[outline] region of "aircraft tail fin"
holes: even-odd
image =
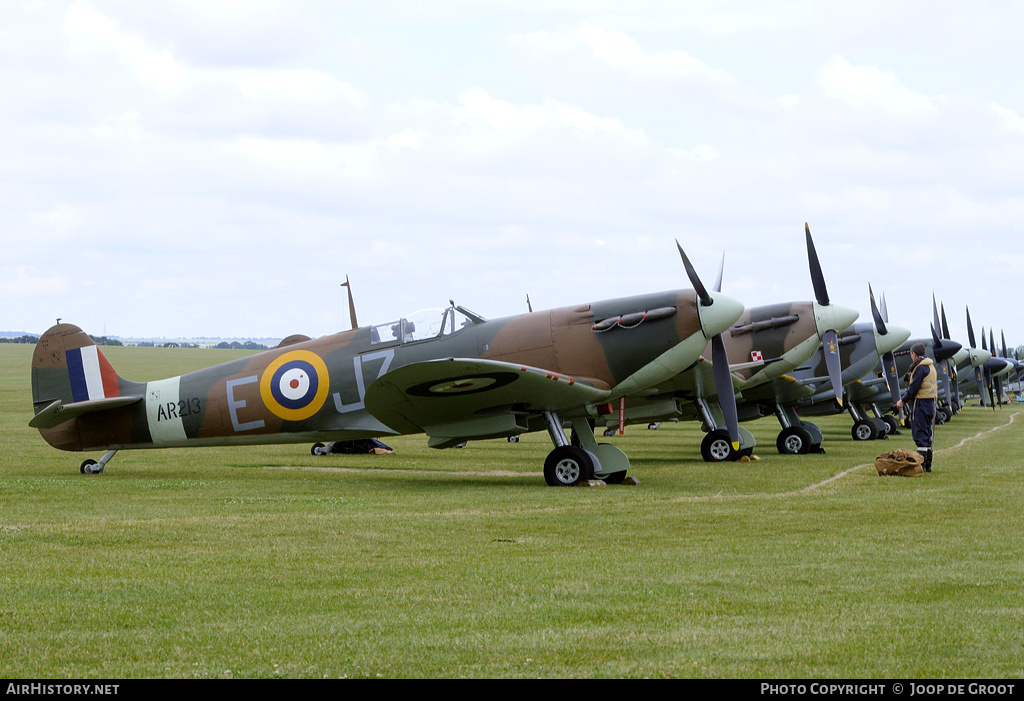
[[[33,355],[31,372],[34,414],[38,415],[56,402],[66,405],[120,398],[130,394],[134,383],[122,380],[91,338],[78,327],[70,324],[58,324],[45,332],[37,343]]]

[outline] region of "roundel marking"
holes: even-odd
[[[260,393],[264,404],[272,414],[289,421],[299,421],[310,418],[323,406],[329,391],[329,375],[326,365],[320,357],[309,351],[293,351],[281,355],[270,364],[263,373],[260,383]]]
[[[408,388],[404,391],[410,395],[425,397],[454,396],[470,394],[491,390],[509,384],[519,378],[519,374],[508,372],[495,372],[473,375],[468,375],[440,381],[433,381],[419,384]]]

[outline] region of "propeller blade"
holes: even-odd
[[[938,363],[940,379],[946,399],[950,406],[953,406],[952,392],[947,364],[948,360]]]
[[[712,339],[712,360],[714,379],[718,400],[724,416],[729,437],[734,450],[740,450],[740,437],[738,423],[738,415],[731,373],[729,369],[729,361],[722,334],[717,334]]]
[[[533,312],[532,308],[532,304],[530,299],[529,294],[526,294],[526,299],[528,307],[528,311],[531,313]]]
[[[936,300],[935,296],[933,291],[933,334],[937,334],[941,327]]]
[[[827,330],[823,336],[823,353],[830,380],[835,393],[837,402],[842,406],[843,389],[842,380],[842,370],[839,350],[838,335],[835,330]]]
[[[713,303],[713,299],[701,281],[695,269],[686,255],[677,239],[676,241],[677,247],[689,279],[693,288],[704,306],[711,306]]]
[[[976,367],[975,372],[976,380],[980,402],[983,407],[987,406],[985,396],[985,388],[984,375],[982,367]]]
[[[880,335],[886,335],[887,331],[883,318],[876,304],[871,286],[869,283],[869,294],[872,314],[876,329]]]
[[[969,337],[969,341],[972,348],[977,348],[977,346],[973,329],[970,318],[969,309],[965,307],[967,314],[966,313]]]
[[[943,303],[940,303],[941,327],[943,338],[947,339],[951,339],[951,335],[950,335],[947,322]]]
[[[934,325],[930,325],[930,328],[932,336],[934,347],[937,350],[942,348],[942,343]]]
[[[1005,331],[1001,329],[1002,353],[1002,357],[1007,358],[1009,357],[1006,344],[1005,337]]]
[[[901,398],[899,382],[899,377],[897,373],[895,357],[894,353],[891,351],[882,356],[883,369],[887,386],[892,397],[892,401],[894,406]],[[903,418],[903,411],[902,408],[898,409],[901,422]]]
[[[988,350],[986,346],[986,337],[984,332],[984,328],[982,325],[981,334],[981,342],[982,340],[981,346],[983,350]]]
[[[738,414],[732,377],[729,368],[729,361],[723,337],[720,333],[711,338],[712,350],[712,361],[714,380],[719,403],[723,413],[730,442],[734,450],[738,451],[740,447],[740,437],[738,423]],[[725,252],[723,253],[718,274],[714,288],[715,292],[721,292],[724,274]]]
[[[809,229],[809,225],[805,222],[806,239],[810,272],[817,302],[821,305],[826,306],[830,303],[829,298],[820,264]]]
[[[881,299],[881,315],[884,321],[888,322],[888,318],[887,307],[884,292]]]

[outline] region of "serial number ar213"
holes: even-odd
[[[161,404],[158,409],[157,416],[158,421],[184,418],[201,413],[201,403],[198,397],[187,398],[176,402],[169,402],[165,404]]]

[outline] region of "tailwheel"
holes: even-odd
[[[810,435],[804,428],[797,426],[791,426],[781,431],[777,439],[777,449],[780,454],[789,454],[793,455],[802,454],[807,454],[811,449],[812,444]]]
[[[99,461],[91,459],[87,459],[82,462],[80,466],[80,472],[83,474],[95,474],[102,473],[106,465],[114,456],[118,450],[108,450]]]
[[[734,461],[738,460],[740,456],[740,452],[734,449],[728,435],[727,431],[719,429],[709,432],[703,439],[701,445],[701,455],[705,462],[717,462]]]
[[[593,478],[594,472],[594,465],[589,453],[582,448],[570,445],[565,445],[556,448],[550,452],[544,463],[544,474],[546,482],[549,486],[573,486]]]

